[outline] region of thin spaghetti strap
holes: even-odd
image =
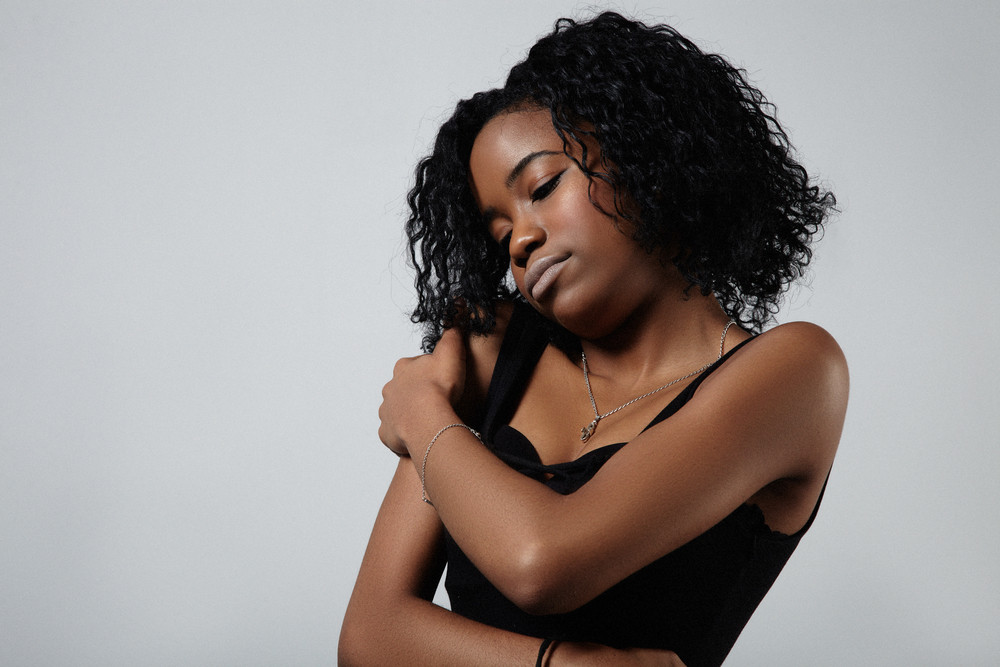
[[[736,345],[691,382],[672,400],[663,408],[643,430],[648,429],[663,421],[675,413],[691,399],[697,389],[704,380],[743,346],[756,337],[752,336]]]
[[[731,357],[735,353],[745,345],[757,337],[752,335],[751,337],[739,343],[721,357],[701,374],[692,381],[684,391],[690,390],[692,394],[703,381]]]

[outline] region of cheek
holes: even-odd
[[[618,212],[615,205],[614,189],[610,184],[603,180],[595,177],[590,183],[589,193],[589,198],[599,206],[602,211],[611,216],[618,217]]]
[[[628,222],[621,219],[615,207],[614,191],[611,185],[600,179],[589,180],[581,173],[580,181],[575,189],[577,194],[574,200],[574,215],[579,219],[593,220],[600,223],[600,230],[606,232],[609,236],[620,233],[618,229]]]

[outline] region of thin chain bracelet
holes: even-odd
[[[425,481],[428,456],[434,444],[443,433],[449,429],[457,427],[464,428],[471,432],[481,443],[483,441],[479,432],[463,423],[452,423],[441,428],[433,437],[426,449],[422,461],[420,474],[420,478],[422,490],[422,501],[432,506],[433,504],[428,497],[426,493],[426,485]]]

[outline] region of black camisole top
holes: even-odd
[[[478,622],[526,635],[568,641],[588,641],[616,647],[664,648],[676,652],[688,667],[720,665],[750,617],[815,518],[819,500],[804,527],[791,536],[770,530],[759,507],[745,503],[697,538],[649,564],[574,611],[550,615],[527,614],[503,596],[475,567],[450,536],[446,534],[448,564],[445,584],[453,611]],[[508,325],[494,371],[480,428],[484,439],[497,456],[513,468],[563,494],[571,494],[582,486],[627,442],[609,445],[587,452],[574,461],[544,466],[529,439],[507,424],[549,338],[539,315],[528,306],[519,303]],[[670,417],[687,403],[704,380],[736,351],[739,345],[695,379],[658,414],[647,428]]]

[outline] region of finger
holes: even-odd
[[[391,451],[398,456],[409,456],[408,452],[405,446],[395,435],[389,426],[383,420],[379,426],[377,433],[379,440]]]
[[[452,356],[460,359],[464,359],[465,353],[465,340],[463,332],[457,328],[445,329],[432,354],[439,357]]]
[[[393,376],[397,375],[409,364],[424,355],[414,357],[405,357],[398,359],[393,368]]]

